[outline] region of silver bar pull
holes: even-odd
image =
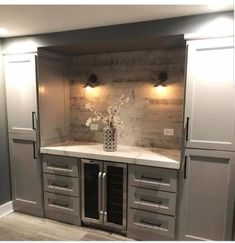
[[[106,203],[107,204],[106,200],[107,200],[106,185],[106,172],[104,172],[102,176],[103,182],[102,186],[104,198],[103,199],[103,214],[106,215],[107,215],[107,207]]]
[[[102,202],[101,199],[102,201],[101,194],[101,184],[102,176],[102,172],[99,172],[98,175],[98,210],[101,215],[103,214],[103,213],[101,206]]]

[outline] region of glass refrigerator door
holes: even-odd
[[[115,163],[104,162],[104,172],[102,176],[103,178],[103,190],[104,198],[103,202],[104,216],[104,224],[108,226],[122,230],[126,230],[126,202],[127,204],[126,192],[127,182],[126,184],[127,173],[126,175],[127,168],[125,164],[121,164]]]
[[[102,216],[103,218],[102,209],[102,193],[101,189],[102,171],[102,163],[101,161],[91,160],[82,159],[82,214],[82,220],[85,222],[102,223]]]

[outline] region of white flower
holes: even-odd
[[[101,120],[104,124],[109,126],[112,127],[123,127],[123,123],[118,115],[120,114],[120,109],[123,104],[129,102],[129,97],[125,97],[125,95],[121,95],[118,101],[117,105],[113,106],[108,106],[107,111],[107,115],[105,116],[96,109],[95,107],[88,103],[86,104],[85,108],[90,110],[94,115],[94,117],[93,118],[89,118],[86,123],[86,126],[91,126],[89,125],[93,122],[99,121]]]
[[[131,98],[127,97],[126,96],[125,103],[128,103],[130,99]]]
[[[121,122],[123,121],[121,121],[119,116],[114,116],[113,121],[113,126],[116,127],[121,127],[123,123]]]
[[[98,115],[98,117],[92,118],[92,122],[95,122],[100,120],[101,119]]]
[[[90,126],[90,125],[92,121],[92,119],[90,117],[86,122],[86,126]]]
[[[85,107],[86,109],[90,109],[91,108],[91,104],[89,103],[87,103]]]
[[[111,115],[112,113],[112,107],[110,105],[107,110],[108,114]]]

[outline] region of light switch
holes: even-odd
[[[167,136],[174,136],[174,129],[166,129],[165,127],[164,131],[164,135]]]
[[[91,124],[90,125],[90,130],[93,130],[98,131],[99,127],[97,123],[93,123]]]

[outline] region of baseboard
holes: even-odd
[[[8,202],[0,206],[0,218],[14,211],[13,206],[13,202],[11,201],[9,202]]]

